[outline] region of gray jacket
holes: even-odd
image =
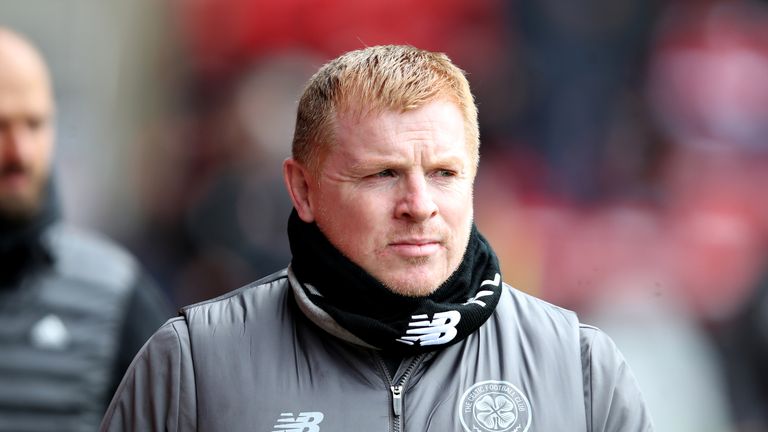
[[[18,284],[13,286],[0,286],[0,431],[17,432],[50,431],[73,432],[87,432],[96,430],[111,396],[130,361],[146,340],[170,315],[161,295],[145,276],[136,260],[123,249],[103,237],[56,222],[41,233],[41,242],[50,260],[25,272]]]
[[[441,431],[493,432],[508,431],[651,431],[652,426],[641,395],[625,361],[609,338],[596,328],[580,325],[574,314],[505,286],[495,313],[475,332],[461,342],[436,352],[406,359],[392,378],[377,351],[348,343],[315,326],[298,308],[285,270],[224,296],[183,309],[182,316],[168,321],[139,353],[124,378],[102,422],[101,431]]]

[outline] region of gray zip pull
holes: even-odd
[[[391,386],[391,390],[393,398],[393,405],[394,415],[397,417],[401,416],[402,412],[402,386],[398,385],[393,385],[395,386]]]

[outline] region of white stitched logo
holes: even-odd
[[[481,290],[473,297],[468,300],[464,305],[472,304],[476,304],[482,307],[486,306],[485,302],[479,299],[483,297],[489,296],[494,294],[494,292],[489,290]],[[501,280],[501,276],[497,272],[493,280],[488,279],[483,281],[480,285],[480,287],[487,285],[499,286]]]
[[[320,429],[318,425],[321,423],[324,418],[324,414],[321,412],[301,412],[294,418],[294,413],[281,413],[280,418],[277,419],[277,424],[273,425],[274,430],[271,432],[319,432]]]
[[[501,277],[499,273],[496,273],[494,279],[492,280],[484,280],[481,284],[480,286],[489,285],[498,286],[501,280]]]
[[[465,432],[525,432],[529,429],[532,418],[531,406],[526,396],[511,383],[504,381],[483,381],[475,384],[465,391],[458,404],[458,415]]]
[[[62,320],[57,315],[49,314],[36,323],[31,330],[30,336],[33,345],[41,349],[58,350],[65,350],[71,341],[71,337],[67,328]]]
[[[461,319],[461,314],[457,311],[436,312],[430,322],[426,314],[412,316],[413,321],[409,322],[410,329],[400,338],[396,341],[409,345],[418,344],[422,346],[445,344],[450,341],[457,335],[457,331],[455,327]]]

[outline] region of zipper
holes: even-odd
[[[392,402],[393,424],[393,432],[403,432],[403,426],[402,418],[403,408],[403,395],[405,385],[416,368],[425,356],[426,354],[422,353],[413,358],[399,380],[395,384],[386,369],[381,358],[377,355],[380,365],[384,372],[390,387]]]
[[[402,385],[391,385],[390,388],[392,393],[393,411],[395,417],[399,417],[402,413]]]

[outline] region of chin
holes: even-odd
[[[9,223],[25,223],[32,220],[40,210],[41,204],[39,200],[31,199],[17,199],[11,200],[9,199],[4,201],[0,201],[0,219],[4,220]]]
[[[433,293],[444,281],[444,279],[439,281],[434,278],[427,278],[427,281],[423,278],[403,276],[404,277],[393,280],[384,281],[383,283],[387,289],[394,293],[408,297],[424,297]]]

